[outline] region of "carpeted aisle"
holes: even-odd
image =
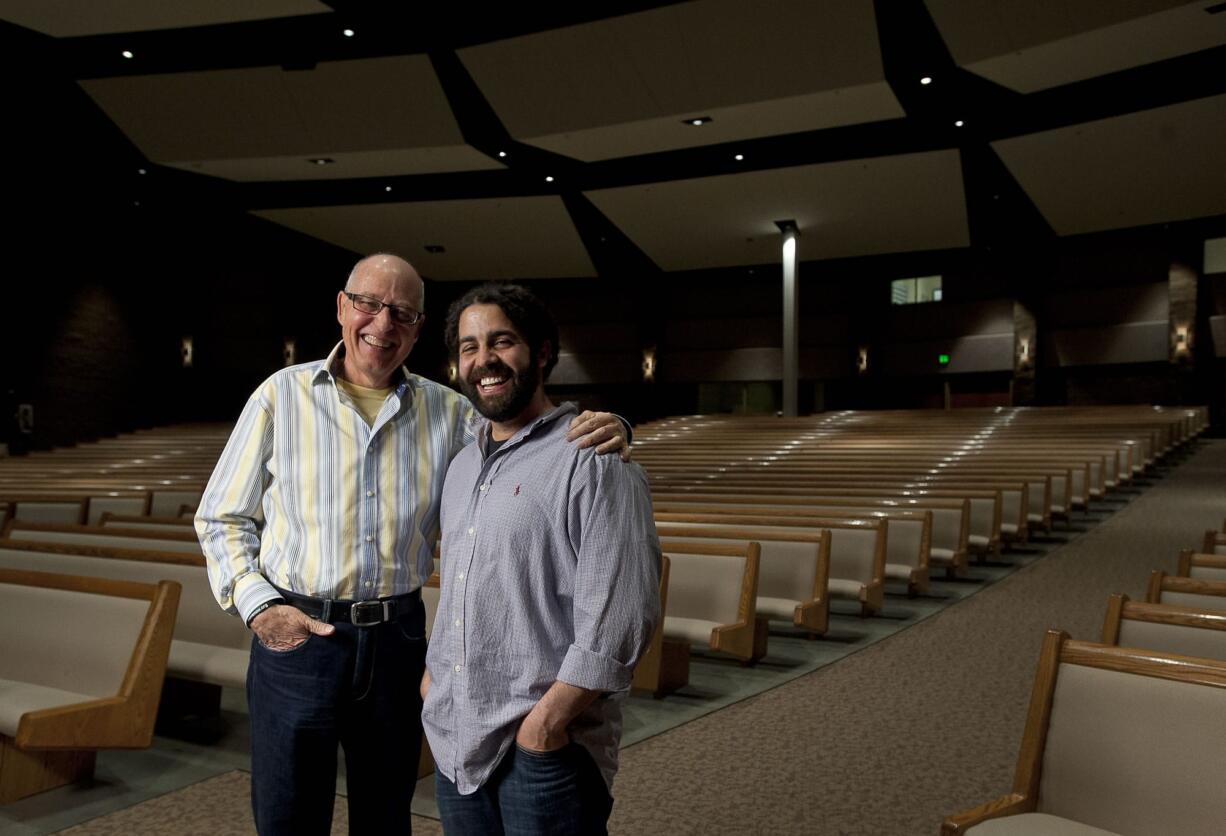
[[[1195,546],[1204,530],[1219,525],[1226,514],[1226,441],[1209,441],[1160,476],[1105,521],[1043,559],[932,618],[841,661],[774,690],[624,750],[611,831],[626,834],[935,834],[945,815],[1008,792],[1041,638],[1047,628],[1058,627],[1081,639],[1098,640],[1108,594],[1122,591],[1140,600],[1151,568],[1175,569],[1179,549]]]

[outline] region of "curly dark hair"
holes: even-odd
[[[558,360],[558,328],[552,316],[542,302],[526,288],[516,284],[488,282],[470,290],[449,306],[445,327],[445,341],[452,359],[458,358],[458,321],[462,312],[471,305],[490,304],[498,306],[528,344],[533,360],[537,359],[548,343],[549,356],[542,370],[542,380],[547,380]]]

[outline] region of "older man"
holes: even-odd
[[[638,466],[569,446],[564,438],[575,405],[553,406],[543,386],[557,359],[558,331],[547,311],[529,292],[515,285],[488,285],[474,289],[451,307],[446,330],[449,348],[458,355],[460,385],[489,423],[451,463],[443,490],[441,591],[423,686],[423,721],[437,765],[436,798],[448,836],[595,834],[604,832],[612,804],[610,793],[621,730],[620,698],[630,689],[632,671],[660,616],[658,592],[660,554],[645,475]]]
[[[450,459],[474,437],[474,415],[469,402],[448,388],[408,372],[402,367],[422,328],[424,284],[412,266],[395,255],[378,254],[359,261],[335,302],[343,339],[325,360],[282,369],[265,381],[249,399],[205,491],[195,522],[218,604],[244,619],[254,633],[247,684],[251,725],[253,810],[260,834],[327,834],[331,826],[338,742],[345,752],[351,832],[379,834],[410,831],[410,811],[420,744],[419,687],[425,655],[424,616],[419,589],[431,572],[443,480]],[[600,450],[624,447],[619,421],[608,416],[589,416],[574,431],[600,427],[579,444],[603,443]]]

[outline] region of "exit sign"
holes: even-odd
[[[938,354],[938,361],[940,365],[948,365],[950,361],[950,356],[947,354]]]

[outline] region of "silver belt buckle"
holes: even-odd
[[[390,601],[369,600],[352,603],[350,610],[350,621],[356,626],[373,626],[390,620]],[[363,615],[370,612],[370,616]]]

